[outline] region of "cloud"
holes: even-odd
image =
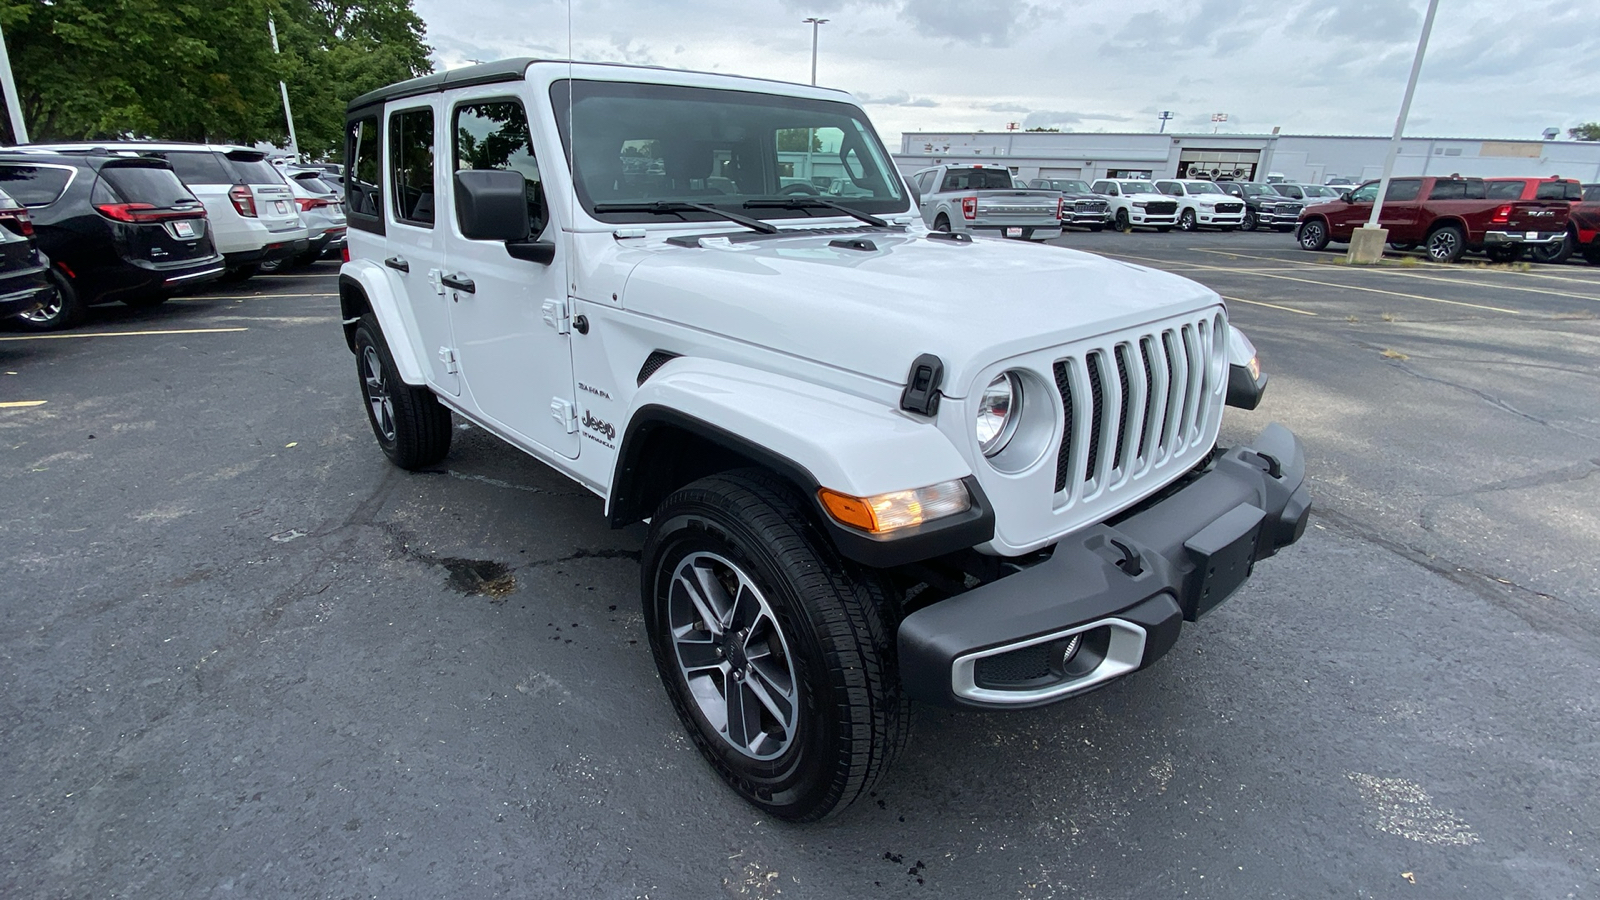
[[[1040,11],[1030,4],[1005,0],[964,0],[958,3],[947,0],[905,0],[901,15],[911,22],[916,32],[924,36],[983,46],[1004,47],[1011,45],[1017,35],[1025,31],[1027,26],[1039,17]]]
[[[855,92],[854,96],[864,104],[916,108],[935,108],[940,105],[937,101],[927,98],[914,98],[904,91],[883,95],[877,95],[861,92]]]
[[[1310,28],[1320,37],[1335,39],[1351,38],[1364,43],[1415,42],[1421,27],[1421,15],[1415,6],[1393,0],[1340,0],[1340,2],[1324,5],[1316,2],[1303,8],[1294,20],[1298,26]]]

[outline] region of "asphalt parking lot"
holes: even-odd
[[[0,523],[0,716],[6,724],[0,771],[0,897],[578,897],[1569,898],[1600,896],[1600,565],[1600,268],[1391,265],[1354,271],[1279,234],[1106,234],[1068,234],[1057,243],[1197,278],[1230,299],[1231,318],[1253,338],[1273,381],[1260,410],[1228,413],[1225,441],[1281,420],[1305,440],[1317,509],[1305,539],[1273,559],[1154,668],[1067,704],[1007,715],[920,710],[910,747],[875,798],[818,827],[768,822],[723,787],[682,735],[650,663],[638,612],[637,530],[609,531],[597,498],[474,428],[463,428],[439,471],[410,475],[388,465],[369,433],[338,321],[333,263],[141,310],[102,307],[77,331],[41,337],[0,330],[0,440],[6,516]]]

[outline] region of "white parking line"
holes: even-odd
[[[1484,287],[1501,290],[1509,290],[1553,296],[1600,301],[1600,297],[1590,295],[1505,284],[1477,285],[1465,279],[1442,277],[1415,272],[1406,272],[1383,266],[1349,266],[1336,268],[1332,271],[1344,271],[1382,274],[1471,287]],[[1579,279],[1562,279],[1558,276],[1538,276],[1533,273],[1514,272],[1509,270],[1487,268],[1481,269],[1473,268],[1467,269],[1438,266],[1447,270],[1466,273],[1485,273],[1557,278],[1561,280],[1588,283],[1600,289],[1600,283],[1583,281]],[[1265,260],[1269,257],[1249,256],[1202,248],[1191,248],[1200,252],[1217,253],[1251,259]],[[1327,271],[1327,264],[1309,264],[1316,268]]]
[[[46,404],[49,401],[43,400],[31,400],[27,401],[6,401],[0,402],[0,409],[32,408]]]
[[[1320,314],[1314,312],[1287,306],[1224,295],[1220,295],[1227,301],[1271,308],[1306,316],[1316,317]]]
[[[234,295],[211,295],[178,297],[173,299],[187,301],[212,300],[236,300],[290,298],[314,298],[337,297],[338,292],[321,292],[319,293],[265,293]]]
[[[0,342],[66,339],[104,337],[200,334],[242,332],[249,329],[245,327],[227,327],[225,328],[188,329],[68,333],[0,336]]]
[[[1204,270],[1226,273],[1250,275],[1256,277],[1281,280],[1347,290],[1379,294],[1397,297],[1521,316],[1530,314],[1523,311],[1472,303],[1347,284],[1341,284],[1267,273],[1260,270],[1213,266],[1196,266]],[[1108,253],[1106,255],[1154,263],[1165,263],[1162,259],[1126,254]]]

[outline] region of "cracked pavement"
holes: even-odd
[[[1271,560],[1155,667],[1084,697],[1037,711],[999,714],[920,709],[910,746],[878,793],[829,824],[796,828],[765,820],[724,789],[679,731],[643,642],[636,561],[643,529],[609,530],[598,498],[474,428],[463,428],[438,472],[407,474],[387,465],[369,433],[339,329],[333,264],[143,310],[99,308],[92,331],[240,328],[241,332],[0,342],[0,399],[46,399],[44,406],[0,411],[4,492],[0,608],[0,897],[920,897],[1589,897],[1600,893],[1600,678],[1600,477],[1600,270],[1581,265],[1518,269],[1405,265],[1355,271],[1295,248],[1288,234],[1071,234],[1059,243],[1184,273],[1219,290],[1273,379],[1261,410],[1228,412],[1224,440],[1247,439],[1269,421],[1285,422],[1305,440],[1317,510],[1304,540]]]

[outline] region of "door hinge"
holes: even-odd
[[[560,398],[553,398],[550,405],[551,415],[564,429],[565,433],[570,434],[576,433],[578,428],[578,421],[574,404],[570,401]]]
[[[438,352],[439,358],[444,367],[446,374],[457,374],[459,370],[456,354],[453,348],[447,347],[439,347]]]
[[[428,280],[434,291],[438,295],[443,296],[445,293],[445,287],[443,283],[444,272],[438,268],[430,268],[428,272]]]
[[[571,325],[570,307],[566,299],[558,300],[545,300],[542,306],[543,321],[550,326],[559,334],[569,334]]]

